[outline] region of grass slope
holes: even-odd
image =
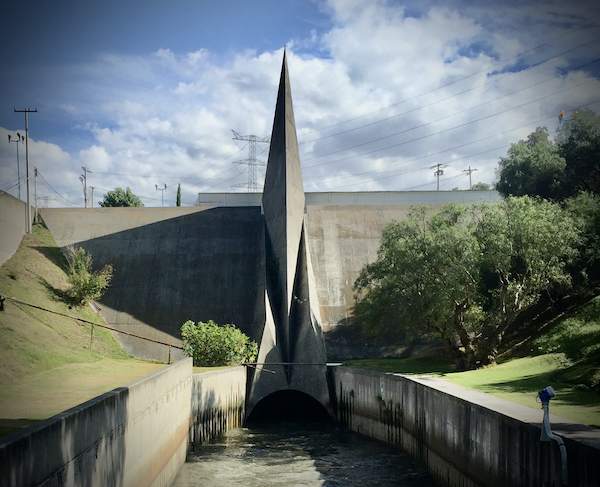
[[[347,361],[346,365],[380,371],[410,374],[429,374],[441,376],[448,381],[524,405],[535,408],[541,408],[536,392],[551,384],[557,392],[557,397],[551,401],[551,412],[559,416],[600,428],[600,296],[584,306],[572,317],[561,322],[546,334],[530,342],[527,347],[521,347],[521,356],[500,360],[497,365],[473,371],[460,372],[448,361],[444,359],[444,354],[431,351],[413,357],[400,359],[360,360]]]
[[[109,331],[95,326],[92,351],[90,348],[90,324],[81,325],[74,320],[16,303],[7,299],[4,311],[0,311],[0,436],[37,420],[44,419],[165,366],[135,359],[125,354]],[[26,235],[15,255],[0,268],[0,294],[14,297],[23,301],[93,322],[103,322],[89,307],[71,308],[63,298],[68,285],[65,272],[68,263],[49,232],[40,225],[35,225],[31,235]]]

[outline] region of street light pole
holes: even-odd
[[[165,182],[164,187],[165,188],[159,188],[157,184],[155,184],[155,186],[156,190],[160,190],[161,192],[161,207],[165,206],[164,205],[164,192],[167,188],[167,184]]]
[[[32,112],[37,112],[37,108],[33,110],[29,108],[22,110],[18,110],[14,107],[14,112],[18,112],[25,113],[25,123],[26,129],[25,134],[26,156],[26,164],[27,186],[27,204],[26,208],[27,228],[27,233],[31,233],[32,229],[31,215],[30,198],[30,190],[29,167],[28,137],[28,114]]]
[[[20,170],[19,149],[19,142],[23,143],[26,139],[18,133],[17,134],[17,140],[11,140],[11,136],[9,133],[8,138],[9,143],[13,142],[17,143],[17,159],[18,179],[18,191],[19,199],[21,199],[21,191]]]

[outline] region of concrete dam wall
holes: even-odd
[[[237,367],[192,375],[191,359],[186,359],[134,382],[0,440],[0,487],[20,487],[27,485],[64,486],[169,486],[185,459],[187,450],[241,425],[245,414],[247,377],[245,368]],[[471,391],[462,391],[440,379],[410,377],[341,367],[331,370],[335,391],[335,418],[341,426],[406,450],[432,473],[442,487],[551,487],[561,485],[560,458],[557,445],[540,441],[542,412]],[[569,486],[574,487],[600,486],[600,441],[598,430],[560,418],[552,417],[553,430],[564,439],[568,452]]]
[[[64,252],[69,245],[82,247],[93,256],[95,266],[113,265],[114,272],[110,287],[100,301],[103,316],[109,325],[124,331],[181,347],[180,329],[185,320],[206,321],[211,319],[220,324],[232,323],[256,340],[256,334],[253,329],[256,307],[262,221],[259,207],[240,208],[156,208],[43,209],[40,216]],[[115,334],[127,352],[138,357],[166,362],[169,351],[167,347],[120,334]],[[173,352],[172,359],[183,358]]]
[[[265,311],[259,284],[265,225],[260,205],[260,194],[207,194],[200,203],[208,206],[185,208],[131,208],[41,209],[40,216],[64,252],[69,245],[79,246],[91,253],[97,266],[112,264],[115,271],[111,285],[100,301],[103,316],[110,326],[155,340],[180,346],[180,327],[186,320],[205,321],[212,319],[220,324],[233,323],[257,342],[261,340],[262,326],[259,318]],[[392,221],[405,219],[411,204],[427,203],[433,212],[448,200],[462,202],[495,201],[498,193],[487,191],[457,192],[376,193],[307,193],[305,213],[306,238],[314,275],[322,328],[327,342],[327,333],[351,320],[354,302],[352,286],[363,266],[375,260],[383,229]],[[117,337],[128,353],[144,358],[167,361],[169,348],[117,333]],[[173,351],[172,359],[183,358]]]
[[[93,256],[95,266],[113,265],[114,273],[110,287],[100,301],[103,316],[109,325],[124,331],[181,347],[180,327],[186,320],[205,321],[212,319],[220,324],[233,323],[257,342],[263,329],[256,325],[255,317],[263,312],[257,285],[261,260],[260,248],[264,230],[260,206],[244,207],[188,208],[152,208],[42,209],[40,215],[64,253],[70,245],[82,247]],[[323,331],[327,332],[346,322],[352,316],[353,298],[352,286],[362,267],[376,258],[382,231],[393,220],[405,218],[410,205],[341,206],[340,205],[307,206],[306,220],[308,246],[312,261]],[[167,347],[119,334],[115,334],[128,353],[143,358],[167,361],[169,351]],[[172,359],[182,358],[181,353],[172,350]]]

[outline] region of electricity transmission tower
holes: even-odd
[[[239,164],[248,165],[248,180],[247,184],[238,185],[238,187],[246,187],[248,193],[255,193],[258,191],[257,172],[257,166],[266,166],[266,163],[257,160],[256,155],[256,147],[258,143],[270,143],[270,137],[258,137],[255,135],[247,135],[243,136],[232,130],[234,135],[233,140],[240,140],[248,142],[249,158],[244,160],[236,161],[232,164]]]

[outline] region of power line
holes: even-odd
[[[359,144],[320,155],[305,159],[305,162],[364,146],[415,130],[469,111],[476,108],[480,108],[485,105],[515,94],[559,77],[563,75],[556,75],[528,86],[514,91],[496,98],[440,118],[391,134]],[[572,86],[529,102],[526,104],[535,102],[573,88],[576,88],[595,80],[589,80],[579,85]],[[445,130],[449,130],[456,128],[478,121],[488,118],[495,115],[504,113],[509,110],[522,107],[524,104],[476,120],[465,123],[465,124],[452,127]],[[599,62],[599,58],[574,69],[582,69],[580,68]],[[407,113],[418,110],[425,107],[421,107],[408,111]],[[307,166],[308,168],[318,166],[315,165],[311,166]],[[434,102],[428,106],[439,102]],[[450,98],[439,101],[445,101]],[[412,140],[421,140],[419,138]],[[407,144],[410,140],[405,142]]]
[[[465,127],[474,123],[491,118],[498,115],[508,112],[515,109],[520,108],[563,92],[579,87],[598,80],[591,79],[578,85],[572,86],[544,96],[498,112],[467,122],[419,137],[381,148],[331,161],[321,163],[306,167],[306,169],[335,163],[379,152],[411,143],[417,141],[432,137],[458,128]],[[546,120],[550,117],[547,117],[542,120]]]
[[[307,134],[318,132],[373,115],[382,111],[390,109],[447,87],[469,78],[489,71],[489,68],[485,68],[430,90],[408,98],[399,102],[365,114],[310,132]],[[320,140],[345,133],[388,120],[409,112],[404,112],[384,119],[351,129],[308,141],[300,141],[299,145]],[[599,38],[590,41],[528,66],[528,70],[550,60],[591,44],[597,42]],[[549,41],[517,55],[504,61],[499,61],[494,65],[507,65],[508,62],[518,59],[527,54],[549,44],[555,41]],[[491,80],[483,84],[452,96],[446,99],[439,101],[444,101],[450,98],[504,79],[519,72],[514,72],[502,77]],[[572,31],[568,36],[572,35],[585,28],[594,25],[598,19],[595,20]],[[560,39],[562,42],[566,36],[562,35]]]
[[[47,181],[40,172],[38,169],[38,175],[49,188],[59,197],[68,203],[73,205],[75,206],[79,206],[79,204],[71,202],[58,193]]]

